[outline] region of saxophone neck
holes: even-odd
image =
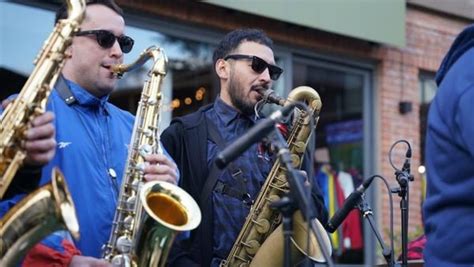
[[[119,64],[111,66],[111,71],[116,77],[121,78],[125,72],[129,72],[134,70],[144,65],[149,59],[153,59],[154,63],[152,69],[150,70],[150,74],[161,75],[163,76],[166,75],[166,71],[168,60],[166,55],[161,47],[151,46],[141,53],[137,59],[133,62],[129,64]]]
[[[69,21],[82,22],[85,16],[86,1],[84,0],[69,0],[71,1],[66,1],[67,5],[68,16],[67,21]]]

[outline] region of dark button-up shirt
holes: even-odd
[[[214,226],[213,227],[214,237],[214,245],[213,249],[214,253],[211,266],[218,266],[221,260],[227,256],[241,229],[250,210],[250,206],[246,204],[241,200],[231,196],[214,191],[212,194]],[[238,190],[244,189],[254,200],[257,197],[262,185],[271,169],[273,164],[269,159],[270,157],[259,149],[259,144],[254,144],[232,163],[234,167],[242,170],[243,174],[237,178],[232,177],[231,173],[228,168],[222,172],[218,180],[226,185]],[[256,120],[240,113],[236,110],[225,103],[218,97],[212,108],[208,110],[205,114],[208,121],[214,123],[225,143],[229,144],[234,140],[243,135],[255,124]],[[208,155],[207,160],[208,168],[211,169],[214,160],[220,150],[214,142],[208,140],[207,149]]]

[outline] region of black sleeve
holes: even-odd
[[[19,169],[8,188],[3,197],[2,200],[11,198],[19,194],[27,194],[31,192],[37,188],[40,182],[41,177],[41,173],[42,167],[38,166],[32,166],[26,165]]]
[[[168,128],[164,130],[161,136],[161,142],[170,155],[176,163],[181,174],[180,183],[180,187],[189,192],[188,178],[188,171],[184,169],[185,162],[183,133],[184,131],[182,123],[178,122],[172,122]],[[177,239],[173,244],[168,258],[167,265],[175,267],[187,267],[200,266],[196,257],[200,253],[193,253],[193,244],[195,240],[194,230],[190,239],[182,240]]]
[[[160,140],[162,144],[166,150],[170,155],[176,163],[180,169],[181,173],[179,153],[181,150],[181,144],[182,136],[181,138],[182,127],[177,123],[171,123],[170,126],[165,129],[161,135]]]

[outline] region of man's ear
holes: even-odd
[[[223,59],[218,59],[215,64],[215,69],[216,73],[220,79],[228,79],[230,71],[230,66],[227,61],[226,61]]]

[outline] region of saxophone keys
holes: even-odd
[[[270,228],[270,222],[266,219],[258,219],[253,221],[255,224],[256,229],[259,234],[264,234],[268,232],[269,232]]]
[[[131,211],[135,210],[134,209],[134,206],[136,202],[136,195],[131,195],[133,196],[128,197],[125,203],[126,204],[126,208],[130,210]]]
[[[127,253],[131,251],[132,242],[130,237],[128,236],[121,236],[117,239],[116,244],[116,249],[121,253]]]
[[[132,261],[128,254],[118,254],[113,257],[111,261],[112,266],[130,267],[133,265],[131,263]]]
[[[127,229],[130,230],[132,230],[133,225],[134,221],[134,217],[133,217],[129,215],[129,216],[126,217],[122,223],[122,226]]]
[[[293,167],[295,168],[299,168],[301,160],[301,159],[298,155],[294,154],[291,154],[291,158]]]
[[[283,173],[278,174],[280,175],[275,176],[275,180],[274,178],[273,183],[272,185],[276,188],[279,189],[284,186],[285,186],[287,182],[286,175]],[[279,198],[275,200],[275,201],[279,199]]]
[[[244,248],[249,255],[255,255],[258,250],[261,246],[261,244],[256,240],[251,240],[245,243],[243,243],[241,244],[245,247]]]
[[[142,144],[144,145],[140,146],[139,152],[140,156],[142,156],[143,157],[152,153],[152,146],[148,144]],[[150,130],[149,132],[151,132]]]
[[[144,173],[144,170],[146,166],[146,163],[145,162],[142,162],[138,163],[135,167],[136,170],[142,173]]]
[[[150,98],[147,100],[147,104],[150,105],[156,105],[158,103],[158,99],[156,98]]]
[[[294,146],[293,147],[297,154],[298,153],[303,154],[305,151],[306,146],[305,142],[301,141],[298,141],[293,143]]]

